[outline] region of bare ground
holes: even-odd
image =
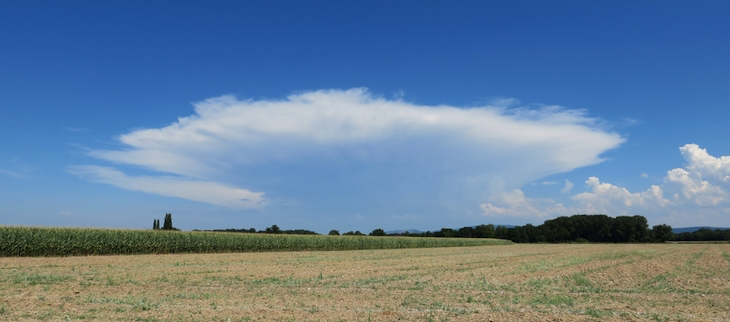
[[[194,321],[261,321],[391,321],[395,320],[446,321],[728,321],[730,315],[730,244],[658,244],[654,245],[574,244],[570,245],[519,245],[418,249],[348,251],[69,257],[61,258],[0,258],[0,320],[17,321],[45,320]]]

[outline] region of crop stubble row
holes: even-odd
[[[618,320],[728,320],[728,285],[730,262],[726,257],[730,245],[512,245],[474,247],[352,251],[109,256],[46,258],[0,258],[0,291],[6,308],[4,315],[12,320],[32,319],[46,316],[108,320],[119,319],[199,320],[208,321],[214,318],[237,320],[396,320],[541,320],[583,321],[587,319]],[[39,283],[35,285],[23,277],[34,276]],[[45,282],[37,276],[58,276]]]

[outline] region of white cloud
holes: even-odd
[[[574,184],[570,181],[566,179],[564,188],[561,189],[561,193],[564,194],[569,194],[572,189],[574,186]]]
[[[570,110],[555,106],[545,106],[539,109],[509,108],[516,100],[507,100],[497,105],[465,108],[449,106],[426,106],[374,96],[364,89],[311,91],[294,94],[282,100],[239,100],[231,96],[212,98],[195,104],[195,115],[180,118],[167,127],[135,130],[120,136],[122,148],[115,150],[93,150],[88,155],[119,164],[142,167],[166,176],[131,177],[110,168],[74,168],[77,174],[91,174],[93,180],[135,190],[171,195],[166,189],[153,189],[140,182],[152,182],[154,186],[184,182],[187,188],[174,194],[178,197],[229,206],[238,202],[238,194],[262,195],[245,189],[275,193],[278,197],[299,199],[302,192],[323,194],[330,198],[333,194],[345,194],[352,186],[366,185],[366,191],[381,194],[374,198],[361,193],[357,198],[373,198],[375,203],[400,192],[419,193],[426,199],[436,197],[478,203],[477,197],[492,180],[501,180],[506,189],[513,189],[545,176],[601,162],[600,154],[621,144],[624,140],[620,135],[603,130],[582,110]],[[206,182],[225,192],[225,197],[199,197],[194,191],[203,187]],[[272,191],[284,187],[293,187],[284,192]]]
[[[687,169],[697,175],[710,179],[722,182],[726,182],[730,181],[730,156],[722,156],[718,158],[712,156],[707,153],[706,149],[701,148],[696,144],[688,144],[680,148],[681,154],[688,163]]]
[[[653,185],[646,191],[638,193],[629,193],[627,189],[614,186],[607,183],[600,183],[597,178],[592,178],[586,183],[593,188],[591,192],[579,194],[572,198],[578,202],[578,209],[609,211],[613,214],[642,213],[651,216],[662,216],[686,225],[694,225],[698,219],[728,222],[726,217],[730,210],[730,196],[728,192],[730,185],[728,178],[730,174],[730,157],[724,156],[718,158],[710,155],[696,144],[686,144],[679,149],[687,164],[682,168],[676,168],[668,171],[664,179],[664,184],[660,186]],[[672,197],[664,198],[665,194]],[[705,222],[709,224],[714,222]]]
[[[482,215],[490,217],[508,216],[519,217],[536,217],[540,218],[564,214],[566,210],[562,204],[556,203],[551,199],[526,198],[522,190],[518,189],[514,189],[510,191],[504,191],[491,195],[488,202],[479,204]]]
[[[627,188],[600,181],[598,177],[590,177],[586,182],[587,191],[571,196],[572,204],[566,207],[551,199],[536,199],[526,197],[518,190],[503,194],[494,194],[502,203],[501,207],[490,203],[481,204],[481,209],[485,215],[495,214],[538,217],[580,214],[594,214],[625,215],[641,214],[651,218],[656,218],[661,222],[677,225],[727,225],[730,212],[730,156],[714,157],[695,144],[687,144],[679,149],[687,163],[685,167],[669,170],[662,185],[651,185],[647,190],[639,192],[630,192]],[[566,186],[561,192],[568,193],[574,185],[566,179]]]
[[[650,176],[646,173],[641,173],[641,177],[643,178],[647,178]]]
[[[559,183],[555,181],[554,181],[544,181],[540,184],[545,185],[555,185]]]
[[[591,177],[585,182],[590,189],[590,192],[585,192],[574,195],[572,199],[577,202],[576,209],[585,210],[580,213],[596,213],[616,215],[626,215],[632,212],[639,212],[666,206],[672,202],[663,197],[663,191],[659,186],[653,185],[646,191],[637,193],[632,193],[625,188],[616,186],[609,183],[601,183],[597,177]]]
[[[639,122],[638,120],[626,117],[624,117],[623,120],[623,126],[632,126],[638,124]]]
[[[69,172],[91,181],[109,184],[128,190],[133,190],[203,202],[225,207],[240,208],[258,208],[263,202],[263,193],[249,191],[218,183],[164,176],[150,177],[130,177],[115,168],[95,166],[72,166],[67,169]]]
[[[708,181],[702,180],[702,173],[698,171],[691,172],[680,168],[669,170],[664,182],[676,186],[686,200],[690,201],[699,206],[713,206],[727,202],[728,193],[721,187],[712,185]],[[675,199],[679,200],[681,196],[677,193]]]

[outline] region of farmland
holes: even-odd
[[[730,319],[730,244],[517,244],[517,245],[343,251],[279,252],[61,257],[0,257],[0,320],[14,320],[227,321],[277,320],[282,321],[382,321],[403,320],[426,321],[524,321],[717,321]]]
[[[0,256],[48,256],[93,255],[148,254],[183,253],[249,252],[266,251],[301,251],[324,250],[382,249],[403,248],[465,246],[505,244],[511,244],[510,241],[482,238],[478,239],[448,238],[410,238],[355,236],[282,235],[200,232],[96,229],[68,228],[0,227]]]

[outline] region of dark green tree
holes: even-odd
[[[497,226],[495,230],[495,237],[501,239],[508,239],[508,233],[509,229],[507,227],[503,226]]]
[[[276,225],[275,224],[270,227],[266,228],[265,232],[271,234],[280,234],[281,232],[280,228]]]
[[[475,234],[476,233],[474,228],[470,227],[466,226],[468,227],[463,227],[454,233],[456,237],[467,238],[471,238],[476,237]]]
[[[481,238],[494,238],[495,232],[494,224],[484,225],[483,224],[476,227],[474,237]]]
[[[374,230],[368,235],[373,236],[386,236],[386,234],[384,230],[380,228]]]
[[[162,229],[165,230],[173,230],[174,228],[172,224],[172,222],[171,213],[169,213],[165,215],[164,221]]]
[[[456,232],[453,229],[449,228],[442,228],[441,230],[434,233],[434,236],[437,237],[454,237],[456,236]]]
[[[331,230],[328,235],[340,235],[339,231],[337,230]]]
[[[662,243],[672,239],[674,234],[673,234],[671,226],[664,224],[660,224],[662,225],[656,225],[652,227],[652,235],[654,241],[658,242],[662,242]]]

